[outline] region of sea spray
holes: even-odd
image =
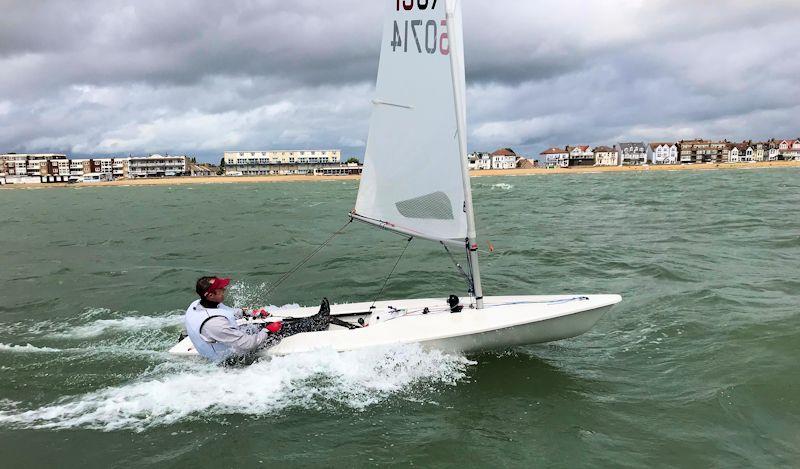
[[[244,368],[224,368],[193,360],[168,362],[157,365],[131,382],[80,395],[61,398],[51,404],[28,410],[3,407],[0,411],[0,425],[18,428],[87,428],[108,431],[127,429],[137,431],[187,420],[234,414],[257,416],[277,415],[288,409],[297,408],[333,412],[343,408],[352,411],[359,411],[392,397],[418,402],[422,398],[414,390],[421,384],[425,389],[424,396],[433,393],[437,385],[454,385],[464,378],[468,367],[474,363],[461,356],[426,350],[415,345],[339,353],[327,350],[262,360]]]
[[[115,319],[99,319],[87,324],[71,327],[61,332],[54,334],[54,336],[63,338],[82,339],[97,337],[108,333],[126,331],[124,332],[138,331],[148,329],[162,329],[168,327],[175,327],[182,324],[183,315],[175,314],[171,314],[166,316],[132,316]]]

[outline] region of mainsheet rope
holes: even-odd
[[[383,285],[378,293],[375,297],[369,309],[372,310],[375,306],[375,304],[380,296],[381,296],[389,280],[393,274],[403,256],[410,244],[414,237],[409,237],[405,246],[396,261],[392,269],[389,273],[384,282]]]

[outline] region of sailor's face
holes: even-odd
[[[206,297],[209,301],[217,303],[221,303],[224,299],[225,293],[225,288],[220,289],[211,290],[206,293]]]

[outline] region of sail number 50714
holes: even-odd
[[[395,20],[392,40],[390,44],[393,52],[397,52],[399,47],[404,52],[409,52],[409,45],[412,52],[434,54],[439,53],[443,55],[448,55],[450,50],[449,39],[447,31],[447,24],[446,20],[440,20],[438,24],[436,20],[429,20],[423,24],[423,20],[407,20],[400,22]],[[427,8],[427,2],[425,2],[426,7],[421,9]],[[433,4],[435,7],[435,0]]]

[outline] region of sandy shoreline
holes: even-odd
[[[598,167],[593,166],[585,167],[561,168],[546,169],[542,168],[474,171],[470,172],[471,177],[505,176],[522,176],[552,174],[590,174],[612,172],[682,171],[723,170],[800,167],[800,161],[775,161],[773,162],[710,164],[630,166]],[[314,176],[289,175],[283,176],[195,177],[181,177],[150,179],[135,179],[106,182],[70,184],[59,183],[45,184],[8,184],[0,186],[0,189],[39,189],[57,187],[131,186],[177,185],[198,184],[224,184],[247,183],[292,182],[305,182],[358,180],[361,176]]]

